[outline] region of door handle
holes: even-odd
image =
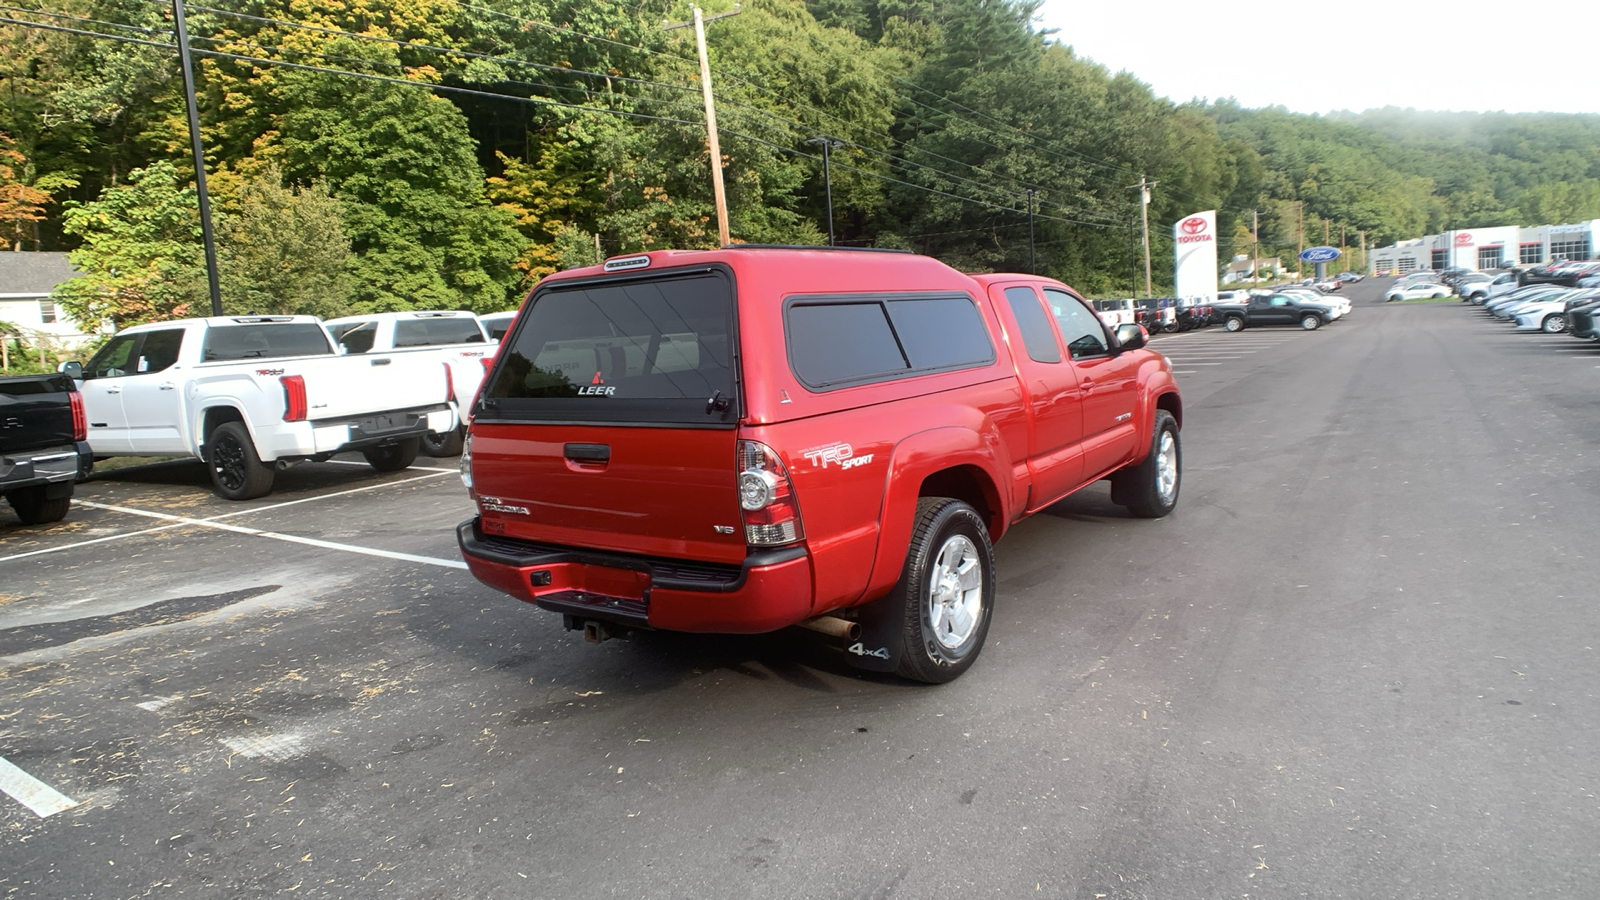
[[[370,365],[375,366],[383,366],[391,364],[391,360],[387,358],[378,358],[370,360]]]
[[[105,390],[106,393],[111,394],[120,394],[121,390],[120,386],[108,386]]]
[[[159,385],[160,390],[168,391],[175,390],[176,384],[171,382],[167,382]]]
[[[611,449],[609,445],[603,444],[577,443],[565,443],[564,448],[564,454],[567,459],[578,462],[601,463],[608,463],[611,455]]]

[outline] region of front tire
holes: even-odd
[[[362,451],[364,457],[373,468],[380,472],[391,472],[403,470],[414,463],[419,453],[421,438],[415,437],[399,441],[396,444],[369,448]]]
[[[225,499],[239,501],[257,498],[271,492],[275,476],[274,466],[260,460],[248,430],[242,422],[232,421],[224,423],[213,431],[206,445],[206,459],[216,493]]]
[[[430,432],[422,436],[420,445],[421,451],[431,457],[437,458],[458,456],[462,451],[464,443],[463,429],[457,428],[446,434]]]
[[[1181,443],[1175,418],[1167,410],[1157,410],[1150,451],[1142,463],[1117,472],[1112,478],[1112,501],[1128,509],[1135,517],[1158,518],[1166,516],[1175,508],[1181,486]]]
[[[1320,317],[1314,314],[1305,314],[1300,321],[1301,328],[1308,331],[1314,331],[1322,325],[1322,321]]]
[[[52,523],[62,520],[68,513],[71,502],[70,496],[54,499],[46,497],[46,485],[36,485],[25,488],[17,489],[5,495],[5,499],[12,507],[14,512],[24,525],[36,525]]]
[[[1225,321],[1225,330],[1229,332],[1237,332],[1242,330],[1245,326],[1245,322],[1243,318],[1238,316],[1228,316]]]
[[[929,683],[948,683],[968,670],[980,653],[992,616],[995,582],[993,556],[986,525],[977,511],[963,501],[947,498],[921,498],[916,509],[916,523],[901,578],[892,595],[904,607],[904,624],[898,674],[908,679]]]

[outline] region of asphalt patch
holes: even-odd
[[[86,638],[102,636],[134,628],[179,622],[279,590],[281,585],[265,585],[257,587],[215,594],[176,598],[150,604],[131,611],[64,621],[32,624],[0,630],[0,657],[59,646]]]

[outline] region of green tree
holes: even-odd
[[[238,202],[238,213],[228,216],[219,227],[218,253],[224,309],[232,313],[307,314],[330,318],[348,313],[353,283],[350,241],[344,232],[341,203],[330,195],[326,182],[319,181],[302,188],[282,185],[277,167],[269,167],[262,175],[245,181]]]
[[[183,182],[174,164],[160,162],[129,173],[127,184],[106,189],[98,200],[86,203],[68,202],[63,226],[67,234],[82,242],[69,258],[82,274],[58,286],[53,297],[73,318],[88,328],[107,319],[118,329],[145,322],[184,317],[205,312],[207,300],[197,196],[193,188]]]
[[[513,266],[524,245],[510,212],[490,206],[465,119],[457,108],[420,85],[411,87],[315,73],[294,72],[280,76],[277,92],[286,106],[270,155],[281,159],[285,178],[303,184],[323,179],[345,206],[344,226],[356,254],[354,306],[365,311],[428,308],[503,309],[518,278]],[[347,53],[374,53],[370,46],[335,45]]]

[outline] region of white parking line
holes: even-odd
[[[1182,370],[1174,369],[1171,373],[1175,375],[1180,374],[1195,374],[1197,370]],[[1598,365],[1597,368],[1600,368]]]
[[[406,471],[423,471],[439,473],[459,473],[460,469],[438,467],[420,466],[414,466],[407,467]],[[340,460],[335,459],[326,461],[326,463],[367,467],[369,463],[350,460]]]
[[[29,809],[41,818],[47,817],[76,806],[78,802],[62,794],[0,756],[0,790]]]
[[[1222,355],[1197,353],[1195,354],[1167,355],[1169,360],[1211,359],[1212,360],[1234,360],[1243,358],[1239,355]]]
[[[205,527],[321,548],[452,568],[467,569],[465,562],[424,556],[302,537],[223,523],[212,520],[196,519],[82,500],[83,506],[171,521],[178,524]]]
[[[416,477],[390,482],[385,482],[258,507],[254,507],[210,517],[203,520],[185,520],[180,517],[168,517],[179,520],[171,524],[76,542],[68,544],[0,557],[1,563],[39,555],[74,549],[120,539],[144,535],[180,527],[196,522],[204,523],[232,517],[275,510],[299,504],[412,483],[451,474],[453,470],[444,469]],[[138,515],[144,512],[132,508],[110,507],[83,500],[76,500],[81,505],[104,508]]]

